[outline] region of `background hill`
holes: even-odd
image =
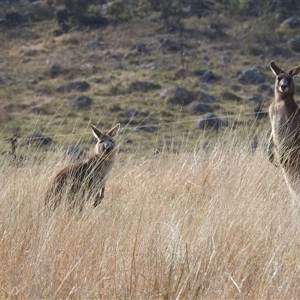
[[[300,8],[297,1],[255,1],[177,1],[173,0],[155,1],[80,1],[48,0],[35,2],[25,1],[0,1],[1,10],[0,23],[0,116],[2,153],[8,152],[5,140],[14,136],[19,138],[19,146],[33,137],[47,145],[43,150],[48,150],[62,143],[72,146],[82,137],[81,145],[89,141],[90,132],[85,131],[91,122],[108,129],[113,123],[121,122],[127,135],[121,151],[129,151],[138,144],[143,152],[176,143],[177,138],[188,133],[191,140],[197,139],[205,127],[221,130],[225,127],[236,128],[251,125],[251,131],[255,132],[268,123],[265,113],[273,95],[273,76],[268,66],[272,58],[285,69],[299,63],[300,44],[298,12]]]

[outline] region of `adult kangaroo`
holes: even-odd
[[[100,203],[104,197],[105,185],[108,177],[113,167],[115,160],[115,154],[116,150],[114,138],[117,134],[121,125],[119,123],[106,132],[103,132],[91,124],[92,131],[97,140],[97,142],[93,152],[89,159],[68,166],[61,170],[55,177],[51,184],[46,196],[45,204],[55,208],[61,203],[62,198],[66,198],[71,207],[79,206],[81,211],[84,204],[85,200],[92,200],[95,208]]]
[[[271,124],[271,139],[269,145],[269,160],[273,163],[281,167],[288,187],[291,193],[293,202],[295,204],[300,204],[300,109],[294,99],[295,89],[294,76],[298,75],[300,71],[300,65],[294,67],[286,71],[282,69],[273,61],[270,62],[270,67],[276,77],[275,82],[274,99],[269,108],[269,116]]]

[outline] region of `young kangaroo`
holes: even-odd
[[[102,200],[104,196],[105,184],[111,170],[114,164],[115,158],[115,145],[114,138],[117,134],[121,124],[117,124],[105,133],[101,131],[93,125],[91,125],[92,132],[97,139],[97,143],[93,153],[87,161],[69,165],[58,173],[51,184],[46,196],[45,205],[49,205],[55,209],[60,204],[63,194],[68,199],[70,206],[74,207],[78,203],[81,211],[83,206],[85,197],[92,198],[94,202],[94,207],[96,207]]]
[[[278,67],[274,61],[271,61],[270,66],[271,69],[276,76],[275,85],[275,97],[269,108],[269,114],[271,125],[271,139],[269,145],[269,160],[273,163],[281,167],[288,187],[291,193],[294,205],[300,203],[300,109],[294,99],[295,87],[293,77],[300,73],[300,65],[296,66],[289,70],[285,71]]]

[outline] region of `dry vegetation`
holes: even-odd
[[[94,209],[88,204],[80,215],[62,207],[53,214],[44,209],[43,200],[46,186],[49,182],[54,169],[61,169],[63,162],[49,154],[40,164],[34,160],[24,161],[22,167],[16,167],[7,159],[1,161],[0,259],[2,263],[0,276],[1,298],[13,299],[151,299],[294,299],[300,296],[299,279],[299,211],[291,205],[290,198],[279,169],[268,163],[262,142],[255,152],[249,147],[250,135],[242,141],[231,130],[222,136],[216,144],[207,145],[207,141],[200,138],[192,149],[183,146],[177,154],[167,152],[151,157],[138,158],[120,153],[112,175],[108,182],[106,196],[100,206]]]
[[[273,95],[269,91],[259,92],[259,84],[241,84],[236,79],[242,71],[256,66],[259,73],[265,76],[265,84],[273,87],[274,78],[268,66],[277,45],[287,50],[286,41],[298,32],[299,28],[288,30],[275,23],[275,11],[257,16],[225,13],[223,2],[212,1],[221,5],[221,9],[201,18],[190,16],[182,19],[183,31],[173,24],[169,31],[157,11],[142,11],[127,22],[113,19],[105,28],[76,27],[61,36],[54,36],[53,31],[59,27],[53,16],[14,26],[0,28],[0,178],[0,262],[0,299],[285,299],[300,299],[299,209],[293,206],[281,172],[267,161],[264,142],[269,120],[256,118],[253,112],[258,104],[250,98],[259,93],[262,97],[262,111],[266,111]],[[91,123],[106,129],[118,122],[122,124],[117,162],[107,183],[105,199],[95,210],[89,201],[81,214],[62,205],[56,212],[50,212],[43,206],[46,190],[55,172],[62,169],[69,161],[67,148],[76,146],[86,154],[94,145],[89,127]],[[196,103],[204,102],[228,125],[214,131],[194,129],[199,116],[191,113],[190,107],[168,103],[160,94],[164,89],[182,87],[194,93]],[[86,81],[91,85],[87,91],[57,92],[57,88],[75,81]],[[53,139],[51,144],[39,147],[29,138],[33,131]],[[184,53],[162,50],[163,39],[171,40],[184,47]],[[94,101],[90,108],[80,109],[73,104],[80,95],[90,96]],[[284,66],[293,66],[298,54],[288,51],[288,56],[277,56],[276,61]],[[131,85],[140,81],[158,85],[160,89],[130,90]],[[9,140],[17,136],[17,160],[11,156]],[[211,83],[203,81],[202,74],[211,69],[218,79]],[[207,93],[216,99],[216,103],[209,103],[201,97]],[[149,51],[142,53],[137,52],[137,44],[144,44]],[[54,65],[61,67],[58,75],[51,74]],[[256,151],[252,146],[259,140]],[[225,98],[233,93],[233,99]],[[240,1],[229,1],[232,5]]]

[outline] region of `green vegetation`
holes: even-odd
[[[252,124],[255,119],[256,129],[263,131],[268,125],[267,118],[257,119],[253,112],[258,107],[265,113],[272,98],[272,92],[259,92],[260,82],[249,84],[239,82],[237,78],[244,70],[256,67],[256,72],[264,77],[264,82],[272,88],[273,77],[267,66],[277,46],[289,51],[286,41],[295,35],[297,29],[280,27],[275,18],[275,14],[283,10],[280,0],[274,8],[271,1],[266,1],[257,12],[258,5],[251,1],[230,1],[230,5],[216,1],[150,1],[99,1],[82,1],[46,0],[34,5],[25,1],[13,3],[0,2],[4,18],[9,18],[9,22],[0,24],[0,47],[1,51],[0,70],[1,85],[0,96],[1,107],[0,114],[1,133],[0,140],[6,140],[16,134],[22,139],[29,135],[33,128],[46,136],[50,134],[53,139],[51,149],[60,148],[60,144],[70,132],[82,133],[92,123],[97,123],[107,128],[115,122],[121,122],[123,128],[132,128],[129,139],[134,140],[142,125],[151,128],[146,133],[145,144],[152,144],[152,140],[172,138],[165,129],[171,127],[181,135],[191,131],[194,137],[204,134],[202,130],[195,129],[195,121],[205,112],[193,113],[190,105],[204,103],[231,128]],[[193,103],[189,105],[178,105],[184,102],[161,96],[166,89],[175,90],[181,87],[188,91],[193,99]],[[69,13],[67,31],[61,31],[55,16],[55,11],[66,7]],[[76,105],[76,99],[83,94],[94,100],[91,107],[83,108]],[[292,66],[296,58],[290,55],[274,57],[283,65]],[[85,90],[65,87],[76,82],[87,82],[90,86]],[[28,20],[20,18],[28,11],[35,16]],[[297,2],[290,1],[289,5],[298,10]],[[258,101],[248,100],[258,95],[262,96]],[[241,18],[237,16],[243,11],[248,12]],[[78,142],[75,135],[71,143]]]

